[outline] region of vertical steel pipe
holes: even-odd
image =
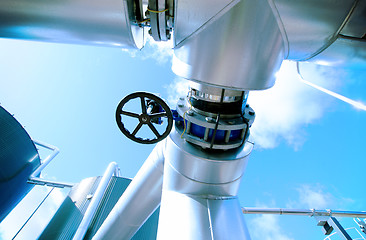
[[[158,239],[187,239],[191,240],[214,239],[250,239],[240,208],[237,196],[238,188],[248,160],[249,155],[252,149],[252,144],[247,143],[241,148],[234,150],[211,153],[193,145],[180,138],[180,136],[177,132],[173,131],[168,138],[165,152],[164,179],[159,219],[158,234]]]
[[[113,162],[108,165],[108,166],[95,192],[89,205],[79,226],[73,238],[73,240],[82,240],[84,237],[93,218],[101,200],[107,188],[111,178],[116,173],[116,169],[118,169],[118,167],[117,163]]]

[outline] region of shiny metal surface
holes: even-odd
[[[265,89],[273,86],[275,80],[274,73],[278,70],[285,55],[285,44],[271,8],[266,0],[251,1],[247,0],[242,0],[220,17],[212,20],[197,32],[181,41],[176,43],[174,53],[172,70],[178,75],[193,81],[209,84],[215,86],[220,86],[228,89],[245,90],[256,90]],[[188,22],[194,24],[200,17],[192,14],[184,15],[180,15],[179,12],[192,10],[190,4],[182,5],[179,0],[177,7],[177,14],[175,18],[175,38],[179,39],[186,34],[187,30],[183,26]]]
[[[303,0],[299,1],[287,0],[270,0],[274,11],[277,11],[277,20],[283,24],[289,44],[289,54],[288,59],[295,60],[306,60],[311,58],[316,55],[331,44],[337,37],[338,32],[340,31],[356,1],[352,0],[337,1],[333,0]]]
[[[1,167],[0,174],[0,223],[7,215],[23,198],[33,187],[33,185],[28,184],[27,181],[32,173],[40,166],[41,162],[37,149],[30,137],[21,124],[15,119],[13,115],[8,112],[0,105],[0,163]]]
[[[216,19],[220,17],[241,0],[205,0],[201,1],[191,0],[175,0],[175,19],[174,24],[176,29],[180,30],[174,34],[174,42],[175,46],[179,45],[186,39],[190,37],[194,34],[198,33],[208,25],[215,21]]]
[[[165,168],[165,175],[170,167],[186,178],[206,184],[223,184],[232,182],[238,179],[243,175],[248,159],[248,157],[253,147],[251,143],[246,143],[242,148],[230,151],[212,153],[203,151],[200,149],[184,141],[176,131],[172,131],[167,141],[166,151],[165,154],[166,162],[165,164],[170,166]]]
[[[172,191],[177,192],[182,194],[193,195],[199,195],[208,197],[209,196],[236,196],[238,191],[239,185],[240,187],[241,177],[231,182],[219,184],[207,184],[193,180],[184,176],[180,173],[175,170],[176,169],[171,168],[171,170],[164,173],[165,179],[169,179],[164,182],[164,187],[163,196],[165,191]],[[160,208],[165,208],[162,204]]]
[[[102,179],[101,179],[95,192],[92,197],[92,199],[87,209],[86,210],[82,220],[79,226],[76,231],[75,235],[73,236],[73,240],[80,240],[84,239],[84,237],[94,216],[101,201],[105,193],[111,179],[114,174],[118,172],[118,167],[117,163],[113,162],[111,162],[104,173]]]
[[[241,179],[245,169],[249,155],[252,149],[252,144],[246,143],[243,147],[238,149],[219,152],[213,152],[203,151],[199,148],[185,141],[176,131],[172,131],[167,140],[165,152],[164,178],[157,239],[184,239],[188,240],[209,239],[250,239],[248,231],[241,213],[239,203],[236,197]]]
[[[178,102],[177,113],[183,119],[175,121],[175,130],[187,141],[203,148],[204,149],[218,149],[225,150],[238,148],[242,145],[249,133],[249,128],[252,124],[255,118],[255,113],[249,105],[245,105],[243,112],[243,115],[239,114],[232,115],[221,114],[217,114],[205,112],[190,106],[187,100],[181,98]],[[214,138],[215,129],[218,131],[225,131],[225,133],[220,132],[219,135],[226,134],[227,136],[227,140],[222,139],[222,137]],[[231,131],[235,131],[235,135],[230,137]],[[186,123],[186,128],[184,127],[183,118]],[[204,136],[200,135],[204,128]],[[236,136],[240,132],[241,137]],[[191,131],[192,125],[195,130]],[[197,129],[199,126],[200,130]]]
[[[163,178],[164,150],[166,141],[165,140],[158,143],[143,165],[126,190],[116,204],[93,238],[94,240],[101,239],[130,239],[139,229],[160,204]]]
[[[234,239],[249,240],[250,238],[244,219],[241,215],[240,206],[237,198],[230,198],[212,199],[199,196],[184,195],[176,192],[167,191],[163,193],[162,201],[162,205],[159,218],[158,236],[157,237],[158,240],[164,239],[205,240],[210,239],[221,240]]]
[[[221,100],[222,88],[219,88],[194,82],[190,82],[190,92],[191,96],[197,99],[200,99],[211,102],[220,102]],[[243,96],[243,91],[231,90],[225,90],[225,95],[223,98],[223,102],[236,102],[242,100]]]
[[[159,33],[161,41],[166,41],[168,40],[167,36],[166,15],[166,10],[165,12],[166,6],[166,1],[164,0],[157,0],[158,2],[158,6],[157,10],[159,11],[163,11],[164,12],[158,13]]]
[[[143,45],[143,29],[132,23],[135,19],[133,2],[132,0],[75,0],[71,1],[55,0],[2,0],[0,3],[0,37],[64,43],[85,44],[120,47],[123,48],[141,48]]]
[[[366,9],[366,1],[363,1],[359,0],[355,9],[349,19],[349,20],[344,27],[340,33],[347,36],[359,38],[365,37],[366,33],[366,13],[365,15]]]
[[[366,64],[366,39],[348,38],[350,37],[340,36],[333,44],[321,53],[315,57],[309,60],[316,63],[328,65],[333,66],[337,66],[359,68],[364,69]]]
[[[231,130],[244,129],[246,126],[241,116],[235,116],[228,119],[222,118],[219,122],[218,130]],[[190,122],[195,124],[213,129],[215,128],[215,121],[217,114],[216,115],[212,115],[213,117],[211,118],[214,118],[212,122],[206,121],[207,117],[198,113],[195,113],[190,115],[188,114],[185,115],[185,119]],[[190,107],[189,106],[188,104],[182,105],[184,104],[177,106],[177,111],[179,115],[183,116],[184,112],[188,111]],[[180,103],[181,101],[177,102]]]

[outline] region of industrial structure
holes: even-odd
[[[285,210],[242,209],[239,203],[237,193],[253,144],[249,140],[250,128],[255,120],[255,110],[246,103],[251,91],[267,89],[275,84],[275,74],[279,69],[283,60],[308,61],[340,66],[366,66],[366,1],[360,0],[335,1],[321,0],[301,0],[297,1],[277,0],[222,0],[218,1],[176,0],[110,0],[106,1],[94,0],[53,1],[37,0],[2,0],[0,4],[0,37],[40,41],[98,45],[125,48],[143,48],[148,33],[156,42],[172,40],[174,44],[173,73],[190,81],[190,88],[185,96],[177,96],[178,101],[176,109],[171,109],[160,97],[144,92],[133,93],[122,99],[115,113],[117,125],[125,137],[142,144],[157,144],[131,183],[120,176],[116,164],[112,163],[102,177],[86,179],[76,185],[46,180],[39,177],[40,172],[58,152],[57,148],[33,141],[11,115],[1,108],[0,117],[1,160],[2,166],[0,188],[10,196],[1,196],[0,221],[19,202],[30,189],[32,184],[40,184],[58,187],[72,187],[71,192],[42,234],[40,239],[152,239],[251,239],[242,213],[311,214],[319,219],[319,223],[328,235],[334,229],[346,239],[350,239],[335,218],[335,213],[298,210]],[[53,150],[49,157],[41,162],[34,143]],[[366,212],[339,212],[338,214],[364,218]]]

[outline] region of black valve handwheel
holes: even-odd
[[[171,130],[173,125],[173,118],[172,113],[168,105],[160,98],[150,93],[144,92],[137,92],[126,96],[127,97],[123,98],[117,107],[116,112],[116,121],[119,128],[124,135],[130,139],[136,142],[144,144],[151,144],[156,143],[162,140],[167,137]],[[127,102],[136,98],[140,98],[142,113],[138,114],[133,112],[123,110],[123,108]],[[132,133],[126,129],[123,123],[122,116],[127,116],[138,119],[138,123]],[[136,136],[139,131],[143,125],[147,125],[154,134],[156,138],[149,139],[138,137]],[[164,132],[161,133],[156,129],[152,120],[156,119],[159,118],[167,118],[167,126]],[[146,104],[147,100],[151,100],[160,105],[161,109],[158,113],[148,113]]]

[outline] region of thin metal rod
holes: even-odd
[[[59,152],[58,148],[54,146],[40,141],[35,140],[31,140],[37,145],[53,151],[41,162],[41,164],[30,176],[28,180],[28,183],[38,185],[46,185],[46,186],[62,188],[67,187],[71,187],[74,185],[73,183],[61,182],[50,180],[43,179],[38,177],[43,169],[52,161]]]
[[[50,150],[52,150],[52,153],[46,157],[38,168],[31,174],[30,178],[37,177],[41,172],[54,158],[59,152],[59,149],[56,147],[49,144],[44,143],[39,141],[33,140],[33,142],[37,145],[41,146]]]
[[[118,167],[117,163],[113,162],[108,165],[108,166],[95,192],[89,205],[79,226],[73,238],[73,240],[82,240],[84,237],[92,220],[105,192],[112,177],[115,174]]]
[[[342,239],[347,240],[352,240],[352,239],[348,233],[346,231],[335,217],[330,217],[327,221],[334,229]]]
[[[366,218],[366,211],[346,211],[332,210],[328,209],[326,210],[304,209],[292,209],[272,208],[252,208],[246,207],[241,209],[244,214],[271,214],[288,215],[311,216],[321,216],[348,217],[355,217]]]
[[[317,85],[306,80],[305,80],[300,71],[299,61],[298,63],[297,61],[297,72],[299,76],[301,81],[309,86],[314,88],[322,92],[340,100],[351,105],[356,108],[359,109],[366,111],[366,105],[361,102],[356,101],[337,93],[324,88]]]
[[[63,182],[48,180],[36,177],[32,177],[34,178],[29,178],[29,180],[27,182],[30,184],[45,186],[61,188],[68,187],[72,188],[74,184],[72,183]]]
[[[93,237],[93,240],[126,239],[131,239],[133,236],[160,204],[161,199],[163,178],[164,162],[164,154],[166,139],[157,144],[147,159],[134,178],[113,208],[97,232]]]
[[[37,207],[26,221],[14,236],[12,239],[13,240],[14,240],[21,231],[33,216],[41,206],[51,193],[54,189],[55,188],[52,188],[41,202]]]

